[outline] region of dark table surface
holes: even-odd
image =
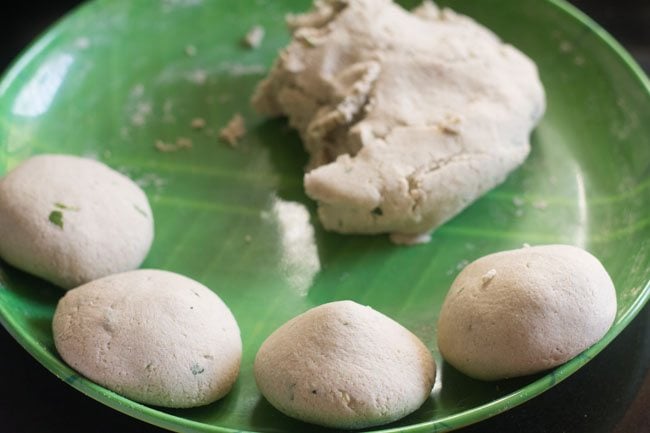
[[[552,433],[637,433],[650,432],[650,305],[648,305],[622,334],[590,363],[566,380],[540,396],[503,414],[462,430],[463,433],[501,432]],[[90,399],[52,375],[16,343],[6,331],[0,328],[0,388],[4,397],[0,406],[0,433],[71,432],[112,432],[133,433],[162,432],[163,430],[131,418]],[[650,71],[650,0],[625,0],[616,2],[601,0],[573,0],[574,4],[587,13],[615,36],[636,58],[646,71]],[[9,7],[5,5],[0,13],[0,70],[4,70],[8,65],[29,42],[49,25],[80,2],[75,0],[46,1],[30,1],[28,10],[22,10],[16,5]]]

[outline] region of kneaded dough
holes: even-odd
[[[389,423],[405,416],[419,408],[429,396],[435,380],[435,363],[428,349],[416,336],[396,322],[371,308],[349,301],[341,301],[318,306],[291,320],[278,329],[263,343],[256,356],[254,367],[256,381],[261,392],[271,404],[286,415],[308,422],[334,428],[361,428]]]
[[[154,218],[145,193],[129,178],[99,162],[89,159],[65,155],[39,155],[26,160],[0,181],[0,257],[14,266],[51,282],[67,290],[104,276],[137,268],[147,255],[154,237]]]
[[[496,253],[479,259],[467,266],[454,281],[442,307],[438,324],[438,346],[445,360],[469,376],[484,380],[495,380],[531,374],[557,366],[571,359],[601,339],[613,323],[617,307],[616,294],[612,280],[598,259],[580,248],[564,245],[546,245]]]
[[[201,284],[181,275],[159,270],[138,270],[102,278],[70,291],[59,301],[53,320],[53,335],[57,350],[68,365],[91,380],[133,400],[152,405],[176,408],[192,407],[208,404],[223,397],[229,392],[239,373],[242,345],[238,325],[229,309],[217,295]]]
[[[545,95],[534,63],[515,48],[502,42],[491,32],[471,19],[447,9],[440,10],[428,1],[411,14],[389,0],[318,0],[312,13],[287,18],[294,37],[291,44],[282,51],[268,77],[260,83],[253,98],[253,105],[260,113],[270,116],[287,115],[291,125],[297,129],[311,158],[304,181],[307,194],[319,203],[319,217],[326,229],[343,233],[392,233],[394,242],[405,243],[426,241],[428,234],[506,178],[530,154],[529,135],[545,110]]]

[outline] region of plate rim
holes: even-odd
[[[448,416],[407,426],[381,428],[372,431],[376,433],[427,433],[433,430],[439,432],[450,431],[483,421],[520,405],[539,395],[571,376],[612,342],[629,324],[650,300],[650,280],[648,280],[630,307],[619,316],[617,321],[599,341],[569,361],[543,375],[531,383],[491,402]],[[101,386],[78,374],[21,327],[17,323],[5,304],[0,303],[0,323],[19,344],[24,349],[43,366],[57,377],[87,396],[124,414],[159,427],[179,432],[234,433],[254,433],[258,432],[206,424],[169,413],[131,400]],[[60,33],[66,22],[79,13],[85,13],[104,0],[89,0],[73,8],[52,24],[21,51],[0,76],[0,99],[14,82],[22,70]],[[623,62],[645,91],[646,96],[650,96],[650,79],[629,52],[607,31],[582,11],[565,0],[544,0],[549,6],[554,7],[590,31]],[[7,290],[6,286],[0,280],[0,289]]]

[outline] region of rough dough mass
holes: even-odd
[[[94,160],[64,155],[39,155],[26,160],[0,181],[0,256],[9,263],[66,289],[72,288],[104,276],[137,268],[148,254],[154,235],[153,215],[145,193],[127,177]]]
[[[260,113],[270,116],[288,116],[291,125],[298,130],[311,157],[304,183],[307,194],[319,203],[319,217],[327,229],[343,233],[391,233],[394,241],[404,243],[426,241],[431,231],[455,215],[487,191],[502,182],[510,172],[524,161],[530,150],[529,135],[545,110],[545,95],[533,62],[512,46],[502,43],[494,34],[471,19],[447,9],[441,10],[428,1],[411,14],[389,0],[318,0],[313,12],[287,18],[294,37],[291,44],[282,51],[268,77],[259,84],[252,103]]]
[[[616,312],[616,293],[611,279],[599,260],[580,248],[564,245],[549,245],[525,248],[488,255],[468,265],[454,281],[441,310],[438,325],[438,347],[446,361],[469,376],[485,380],[494,380],[532,374],[564,363],[598,341],[612,325]]]
[[[327,304],[314,308],[284,324],[265,341],[257,353],[254,367],[256,381],[261,392],[272,405],[285,414],[307,422],[337,428],[361,428],[388,423],[406,416],[421,406],[431,392],[435,376],[435,363],[428,349],[416,336],[396,322],[371,308],[349,301],[342,301]]]
[[[57,350],[66,363],[86,377],[133,400],[152,405],[178,408],[205,405],[222,397],[229,392],[238,375],[242,351],[242,345],[238,325],[229,309],[217,295],[201,284],[181,275],[158,270],[138,270],[99,279],[70,291],[59,301],[53,320],[53,334]]]

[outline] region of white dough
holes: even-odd
[[[0,257],[16,267],[47,280],[65,289],[70,289],[103,276],[138,268],[148,253],[154,237],[153,215],[146,195],[135,183],[125,176],[94,160],[64,155],[39,155],[26,160],[0,181]]]
[[[148,404],[177,408],[205,405],[221,398],[229,392],[238,375],[242,351],[242,345],[238,326],[231,312],[219,297],[203,285],[186,277],[169,272],[153,270],[138,270],[99,279],[70,291],[60,300],[53,319],[53,334],[57,350],[66,363],[89,379],[131,399]]]
[[[438,325],[438,346],[446,361],[469,376],[485,380],[494,380],[531,374],[557,366],[571,359],[601,339],[613,323],[617,309],[616,293],[611,279],[599,260],[580,248],[564,245],[548,245],[495,253],[479,259],[467,266],[454,281],[441,310]]]
[[[545,96],[534,63],[515,48],[502,42],[491,32],[469,18],[426,2],[412,14],[388,0],[319,0],[313,13],[288,17],[294,40],[280,55],[268,77],[261,82],[253,98],[253,105],[261,113],[270,116],[288,115],[291,125],[299,131],[311,159],[304,182],[307,194],[319,203],[319,216],[325,228],[343,233],[391,233],[396,243],[415,243],[425,241],[431,231],[458,213],[483,194],[503,181],[530,154],[529,135],[545,110]]]
[[[388,423],[401,418],[418,409],[429,396],[435,379],[435,363],[427,347],[413,334],[396,322],[371,308],[349,301],[339,301],[314,308],[284,324],[265,341],[257,353],[254,367],[257,384],[261,392],[272,405],[285,414],[307,422],[335,428],[361,428]]]

